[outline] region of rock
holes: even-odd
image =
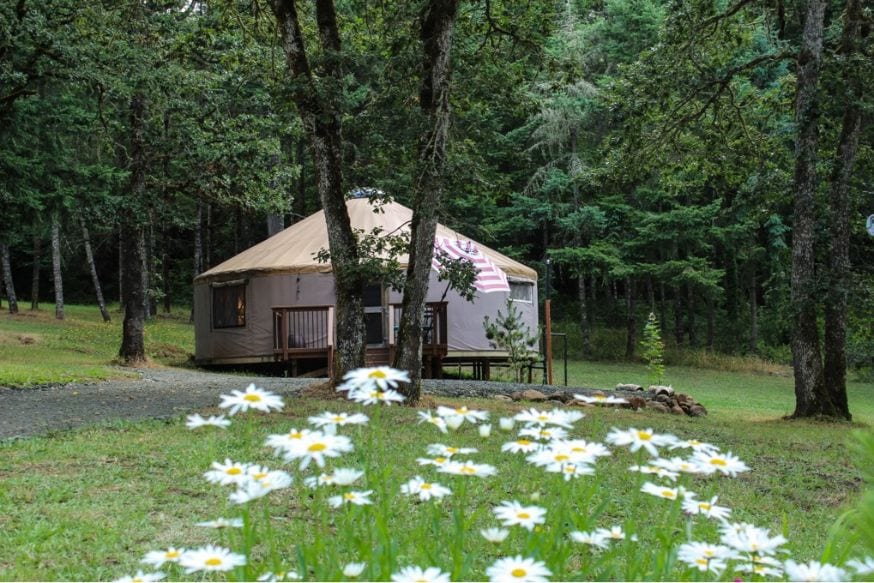
[[[34,337],[26,335],[19,335],[18,338],[19,342],[24,345],[29,345],[34,344],[36,343],[36,339]]]
[[[636,410],[642,409],[647,406],[647,401],[642,397],[636,396],[628,399],[629,403],[628,404],[629,408]]]
[[[663,413],[667,413],[671,410],[665,405],[657,401],[647,401],[646,404],[647,408]]]
[[[618,383],[615,388],[616,390],[633,391],[642,391],[643,389],[642,385],[632,384],[628,384]]]
[[[548,402],[553,404],[562,406],[565,405],[565,402],[561,400],[556,398],[553,396],[548,399]]]
[[[676,401],[681,404],[686,403],[690,401],[694,401],[689,395],[682,393],[678,393],[675,397]]]
[[[657,395],[674,395],[674,390],[672,386],[656,385],[649,386],[649,390],[654,392]]]
[[[541,392],[533,389],[528,389],[520,393],[520,399],[535,402],[542,402],[547,400],[547,396]]]
[[[662,394],[659,394],[655,396],[654,400],[661,403],[668,405],[672,405],[673,401],[670,396]]]
[[[707,412],[706,408],[699,404],[694,404],[696,405],[691,406],[688,412],[689,415],[694,417],[701,416],[706,416]]]
[[[564,404],[569,403],[574,400],[572,393],[562,392],[557,392],[549,396],[549,400],[555,400],[559,401]]]
[[[519,401],[523,399],[522,392],[523,391],[518,391],[516,392],[515,392],[510,395],[512,400],[515,401]]]
[[[685,415],[685,411],[678,405],[673,405],[670,410],[671,413],[677,415]]]
[[[493,396],[494,401],[495,400],[504,401],[513,401],[513,399],[509,396],[502,394],[497,394]]]

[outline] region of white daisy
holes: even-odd
[[[435,426],[443,433],[447,433],[447,425],[445,419],[437,415],[432,414],[430,410],[428,411],[418,411],[419,423],[429,423]]]
[[[661,467],[650,464],[641,466],[635,465],[630,467],[629,470],[646,474],[651,474],[668,479],[672,481],[676,481],[679,475],[677,472],[674,472]]]
[[[485,477],[493,475],[497,473],[497,469],[493,466],[486,464],[478,464],[468,461],[462,462],[458,462],[450,460],[445,464],[438,467],[438,471],[455,475]]]
[[[228,519],[219,517],[219,518],[214,520],[201,522],[194,524],[197,526],[216,529],[233,528],[242,528],[243,524],[243,520],[240,518],[234,518]]]
[[[228,414],[232,416],[239,412],[245,412],[251,409],[268,412],[272,409],[280,410],[285,406],[281,397],[273,393],[257,387],[251,383],[244,392],[233,390],[231,395],[221,395],[222,401],[219,406],[221,408],[229,408]]]
[[[548,577],[553,574],[546,566],[544,562],[535,560],[530,558],[523,558],[520,554],[515,557],[501,558],[487,568],[486,574],[491,582],[519,582],[540,583],[548,581]]]
[[[609,547],[608,538],[604,536],[601,532],[596,530],[597,531],[589,532],[574,531],[569,533],[569,535],[574,542],[591,546],[591,547],[603,549]]]
[[[475,424],[481,421],[487,421],[489,416],[488,411],[474,410],[470,409],[466,406],[463,406],[454,408],[443,406],[439,406],[437,409],[437,414],[445,419],[452,417],[460,417],[465,421]]]
[[[194,429],[206,426],[213,426],[223,428],[227,427],[232,423],[223,415],[215,416],[215,415],[205,418],[198,414],[192,414],[187,417],[186,426],[191,429]]]
[[[149,551],[140,562],[157,569],[166,563],[178,563],[181,556],[186,550],[183,548],[170,547],[165,550]]]
[[[678,560],[687,564],[689,567],[694,568],[702,572],[711,572],[718,575],[724,571],[728,560],[735,558],[736,554],[729,548],[725,546],[698,542],[689,542],[680,546],[678,550]]]
[[[630,446],[630,451],[635,452],[642,448],[647,450],[653,456],[658,456],[658,452],[657,447],[672,445],[678,439],[674,436],[669,434],[657,434],[650,428],[643,430],[639,430],[635,428],[631,428],[624,430],[613,428],[607,436],[606,441],[611,444],[621,446]]]
[[[541,443],[522,438],[512,442],[503,443],[501,450],[502,452],[521,453],[519,452],[527,453],[536,452],[542,447]]]
[[[449,583],[451,574],[443,572],[437,567],[430,567],[425,569],[415,566],[410,566],[402,569],[399,572],[392,574],[392,581],[402,583]]]
[[[683,511],[690,515],[701,515],[719,520],[726,520],[731,513],[731,509],[727,507],[717,505],[718,496],[714,496],[708,501],[700,501],[690,497],[686,497],[682,503]]]
[[[373,388],[371,389],[361,389],[349,391],[348,399],[364,405],[373,405],[383,403],[388,406],[395,402],[401,403],[406,399],[402,394],[392,389],[385,389]]]
[[[223,463],[214,461],[211,465],[212,469],[204,473],[204,478],[211,483],[217,483],[221,485],[225,485],[238,484],[246,480],[246,475],[248,464],[233,461],[227,458]]]
[[[551,464],[546,466],[545,471],[553,473],[560,473],[565,481],[569,481],[572,479],[578,478],[581,476],[594,475],[595,470],[589,466],[583,463],[563,463],[561,464]]]
[[[627,400],[623,398],[612,396],[613,395],[607,396],[602,393],[597,393],[591,396],[579,394],[575,394],[572,396],[576,399],[589,404],[613,405],[624,404],[628,404]]]
[[[509,526],[518,525],[530,531],[534,529],[536,525],[545,523],[546,509],[538,506],[525,506],[515,501],[506,501],[492,510],[497,519],[501,521],[503,526]]]
[[[568,434],[565,429],[558,427],[541,427],[534,426],[521,429],[519,433],[520,437],[531,437],[535,439],[546,441],[559,440],[566,438]]]
[[[451,460],[447,457],[438,456],[434,458],[417,458],[416,462],[420,465],[433,465],[439,468],[447,465]]]
[[[600,528],[595,531],[596,534],[608,540],[616,541],[625,540],[626,535],[621,526],[615,525],[610,528]],[[632,535],[631,540],[636,541],[636,536]]]
[[[246,564],[246,558],[244,555],[232,552],[228,549],[211,545],[186,551],[180,558],[179,564],[184,568],[187,575],[198,571],[229,571],[235,568]]]
[[[670,500],[677,500],[680,496],[680,492],[678,488],[672,488],[655,484],[651,482],[645,482],[640,491],[651,495]]]
[[[366,566],[366,562],[351,562],[346,564],[343,568],[342,572],[345,577],[350,578],[355,578],[362,574]]]
[[[304,436],[300,439],[293,440],[284,448],[283,455],[285,461],[289,462],[300,459],[300,470],[305,469],[313,460],[320,467],[324,467],[326,458],[334,458],[353,450],[352,442],[348,437],[323,433],[319,431],[314,431]]]
[[[712,473],[717,472],[734,478],[739,472],[749,471],[749,467],[731,452],[724,454],[718,452],[696,451],[693,455],[693,461],[698,464],[704,473]]]
[[[651,461],[651,465],[663,468],[671,472],[694,474],[706,473],[705,472],[698,463],[677,457],[673,457],[671,458],[658,458]]]
[[[514,427],[515,423],[514,419],[510,418],[501,418],[499,421],[499,426],[501,430],[507,432],[512,431],[513,427]]]
[[[296,443],[313,433],[313,430],[305,428],[300,430],[293,428],[286,433],[282,434],[273,434],[268,436],[264,445],[274,449],[276,455],[281,455],[282,452],[290,448]]]
[[[691,449],[694,451],[707,451],[714,452],[719,450],[717,446],[694,439],[689,440],[678,440],[669,446],[671,450],[678,449]]]
[[[116,580],[115,583],[148,583],[160,581],[165,578],[165,573],[162,572],[148,573],[138,570],[136,574],[132,576],[126,576]]]
[[[484,529],[480,530],[480,534],[489,542],[497,544],[502,542],[506,539],[509,534],[509,530],[505,529],[497,528],[492,528]]]
[[[317,416],[312,416],[308,418],[309,423],[319,428],[332,427],[340,427],[348,425],[363,425],[368,423],[369,419],[366,415],[359,413],[350,414],[348,413],[339,413],[325,412]]]
[[[336,388],[339,391],[354,390],[369,390],[378,389],[384,391],[389,388],[397,388],[398,384],[402,382],[406,383],[410,382],[409,376],[407,372],[399,370],[386,366],[378,366],[376,367],[355,369],[345,374],[343,378],[344,383]]]
[[[427,454],[442,457],[451,457],[457,454],[461,454],[465,455],[470,454],[477,453],[477,448],[462,448],[444,445],[445,444],[429,444],[427,448]]]
[[[583,417],[582,413],[578,412],[564,411],[557,409],[550,411],[540,411],[534,408],[515,414],[514,420],[530,425],[544,426],[547,425],[557,425],[568,429],[572,428],[572,424]]]
[[[491,434],[492,424],[481,424],[478,429],[479,436],[483,438],[488,438]]]
[[[287,472],[281,471],[271,471],[264,473],[259,473],[239,485],[238,490],[229,496],[229,500],[237,504],[243,504],[262,497],[273,491],[286,488],[290,486],[292,482],[292,478]]]
[[[302,579],[298,572],[292,570],[273,573],[275,572],[265,572],[257,578],[257,581],[262,582],[296,581]]]
[[[336,509],[344,504],[351,504],[360,506],[373,504],[369,497],[373,492],[371,489],[366,491],[350,491],[340,495],[328,498],[328,504]]]
[[[869,556],[862,559],[852,559],[846,562],[846,566],[853,570],[858,575],[868,575],[874,573],[874,558]]]
[[[451,415],[443,418],[445,423],[446,427],[454,431],[458,429],[463,423],[465,419],[463,416],[457,415]]]
[[[732,523],[724,522],[719,526],[721,534],[721,542],[740,552],[760,554],[772,554],[781,546],[788,542],[786,538],[781,535],[771,536],[769,531],[748,523]]]
[[[421,501],[426,501],[435,498],[439,499],[451,494],[451,490],[443,486],[438,483],[428,482],[423,479],[418,475],[405,484],[401,485],[400,489],[403,494],[414,496],[417,495]]]
[[[846,570],[827,563],[821,563],[817,561],[811,561],[807,563],[797,563],[793,560],[789,559],[784,564],[785,571],[786,575],[790,581],[843,581],[848,580],[848,574]]]

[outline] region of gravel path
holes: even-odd
[[[243,390],[250,382],[284,396],[292,396],[310,384],[323,382],[325,379],[305,379],[240,376],[182,369],[137,369],[140,379],[135,378],[84,384],[72,384],[24,389],[0,388],[0,439],[32,436],[56,430],[63,430],[106,421],[173,417],[218,404],[220,395],[235,389]],[[486,397],[533,388],[547,394],[566,389],[560,388],[479,381],[455,380],[426,380],[423,387],[425,393],[443,396],[462,397]],[[587,389],[574,389],[574,392],[583,392]]]

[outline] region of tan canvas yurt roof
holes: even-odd
[[[332,271],[330,263],[319,263],[314,257],[321,249],[328,249],[327,227],[324,212],[320,211],[199,275],[194,281],[201,282],[251,274],[328,273]],[[349,199],[346,204],[353,228],[368,233],[377,226],[385,233],[408,231],[412,215],[411,209],[394,202],[382,205],[377,212],[367,198]],[[493,263],[508,275],[537,281],[536,271],[502,254],[476,242],[438,223],[436,236],[471,241]],[[406,266],[407,256],[401,256],[399,260],[402,266]]]

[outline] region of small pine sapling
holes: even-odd
[[[649,379],[651,385],[661,385],[665,374],[664,355],[664,345],[661,338],[660,325],[656,316],[654,313],[650,313],[643,332],[643,338],[641,342],[642,350],[642,355],[647,364]]]
[[[499,310],[493,323],[487,315],[483,323],[487,337],[492,347],[507,352],[510,366],[513,370],[516,382],[522,382],[524,370],[539,360],[539,353],[531,347],[538,345],[538,337],[532,334],[529,327],[525,325],[512,300],[508,299],[506,316]]]

